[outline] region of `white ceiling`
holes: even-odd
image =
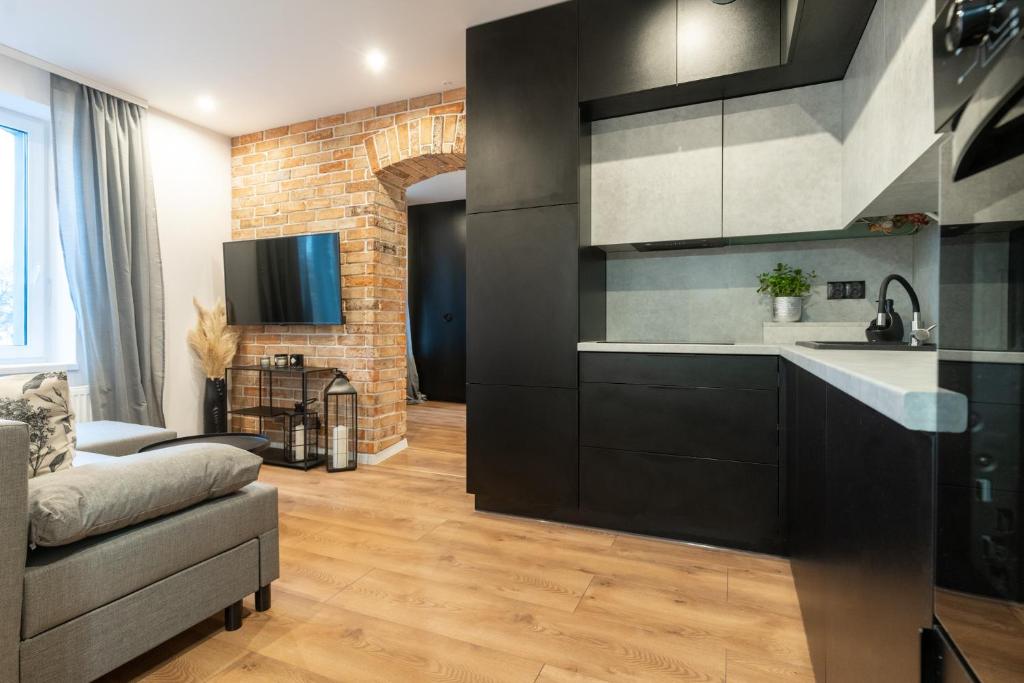
[[[406,197],[408,206],[414,205],[461,200],[466,198],[466,172],[462,170],[441,174],[415,184],[408,188]]]
[[[152,106],[230,136],[464,85],[465,77],[465,27],[554,3],[547,0],[0,0],[0,43],[148,101]],[[363,55],[375,47],[388,56],[388,67],[379,75],[363,67]],[[213,112],[201,111],[196,99],[206,94],[218,105]]]

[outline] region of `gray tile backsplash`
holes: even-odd
[[[938,294],[937,228],[928,228],[914,235],[740,246],[677,252],[608,254],[607,266],[607,339],[611,341],[676,341],[758,343],[762,341],[762,322],[772,319],[770,298],[757,294],[757,275],[782,262],[818,273],[812,293],[805,302],[804,321],[864,321],[865,327],[875,312],[875,300],[881,280],[890,273],[900,273],[911,280],[921,299],[925,322],[934,321]],[[862,300],[826,300],[825,283],[830,280],[866,280],[867,296]],[[888,290],[909,331],[911,308],[908,298],[897,283]]]

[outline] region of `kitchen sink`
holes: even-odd
[[[879,342],[857,341],[798,341],[795,345],[816,349],[849,350],[908,351],[936,351],[936,345],[928,344],[913,346],[904,342]]]

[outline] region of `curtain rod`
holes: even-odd
[[[146,100],[80,75],[74,72],[0,43],[0,54],[25,64],[69,79],[145,108],[149,106]]]

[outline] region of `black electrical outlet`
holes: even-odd
[[[865,299],[865,281],[849,281],[844,283],[845,286],[844,299]]]
[[[827,299],[861,299],[865,298],[865,281],[831,281],[827,283]]]

